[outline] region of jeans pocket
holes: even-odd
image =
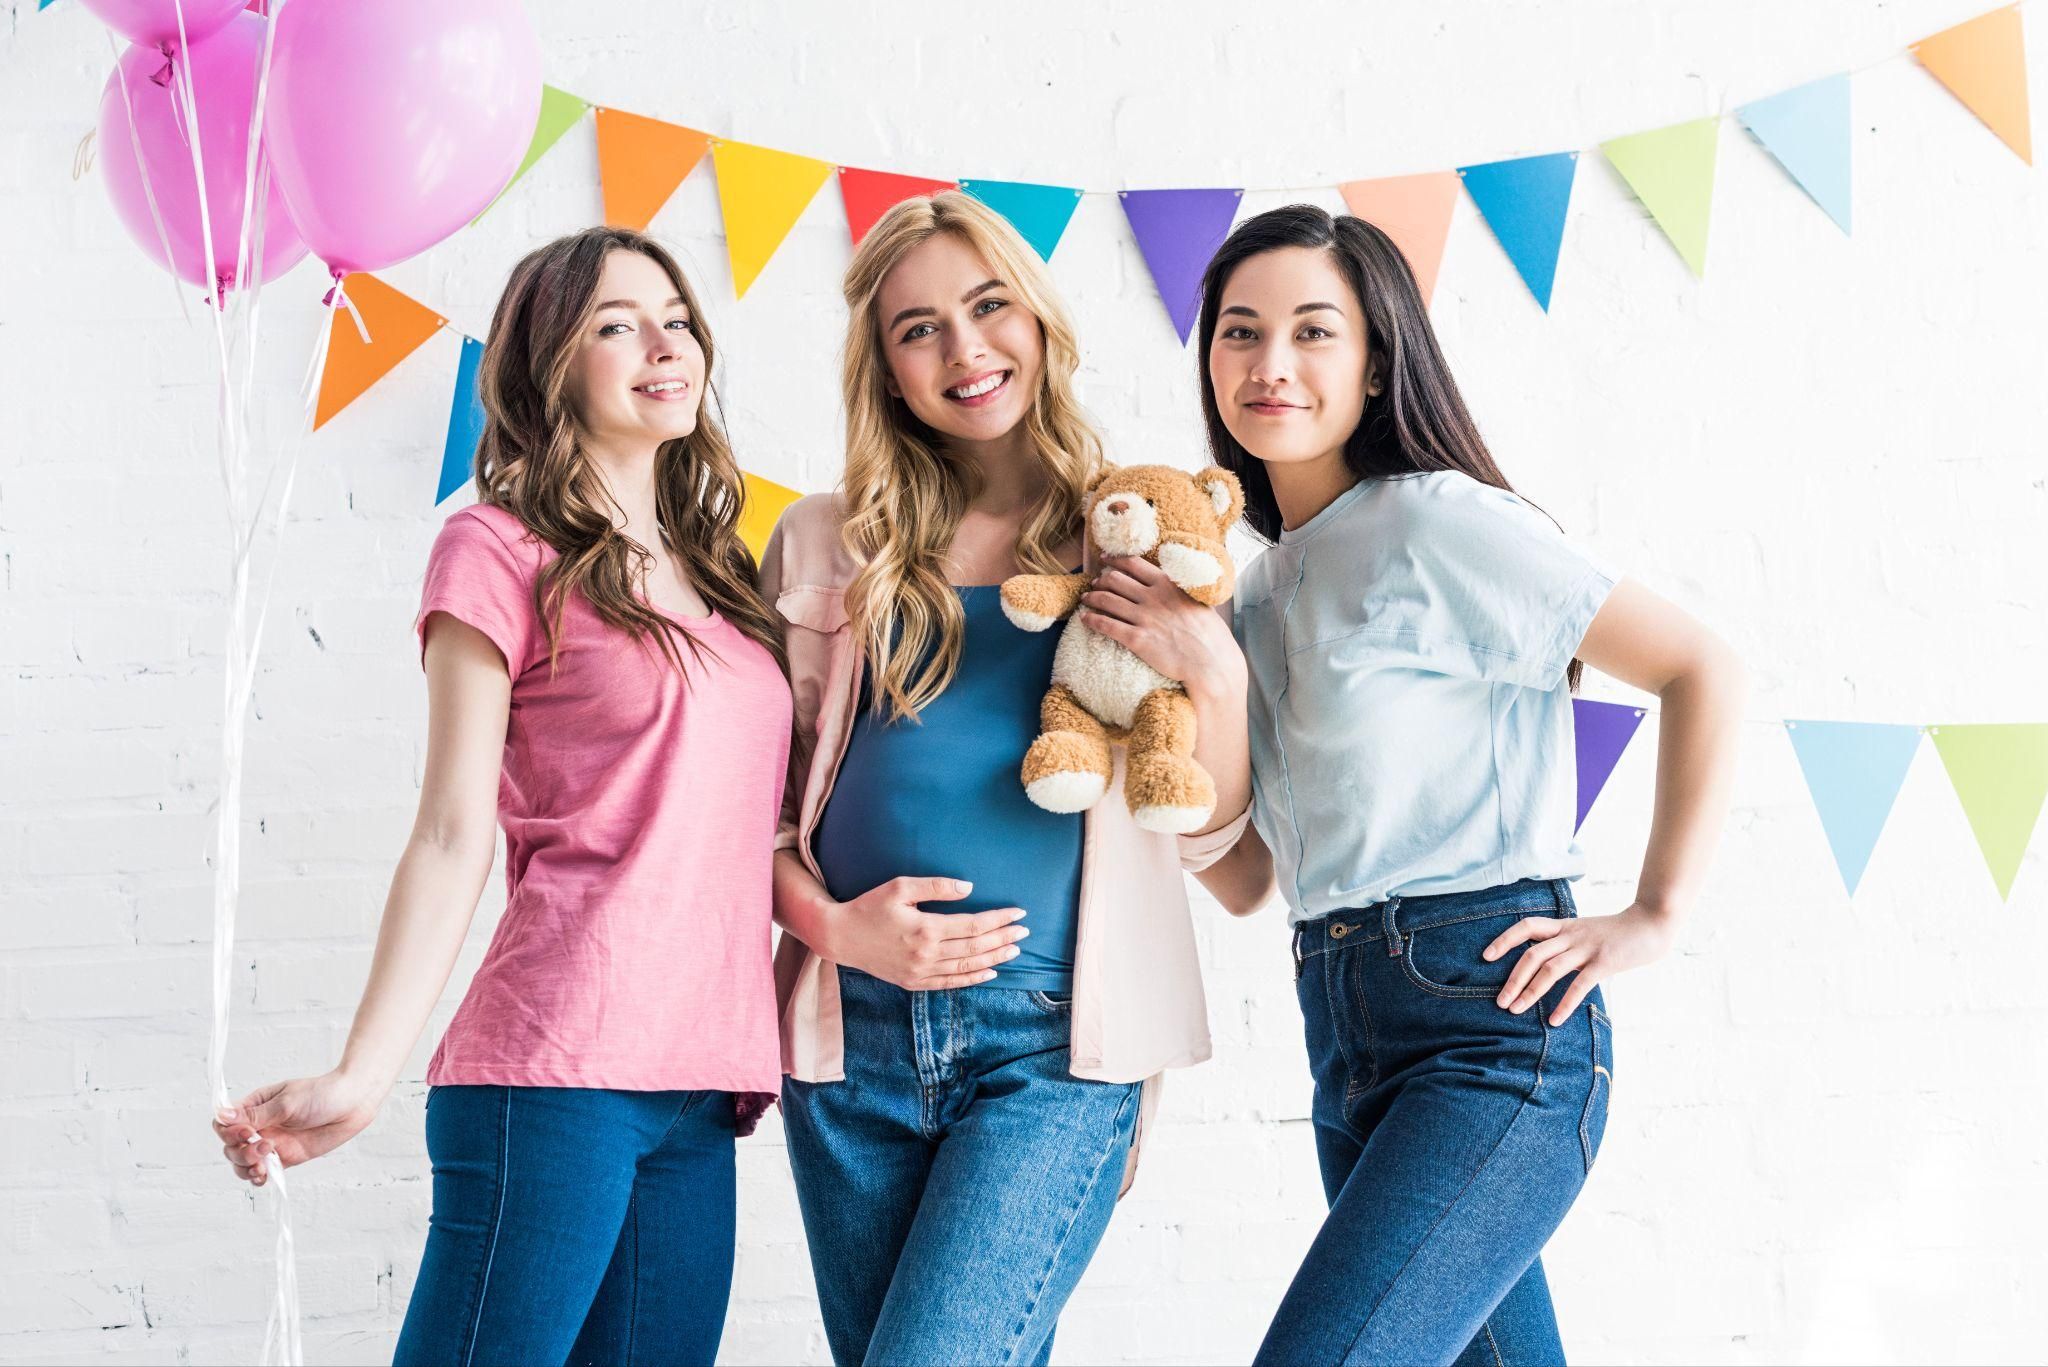
[[[1513,971],[1520,952],[1515,950],[1490,963],[1483,958],[1484,949],[1510,926],[1532,914],[1516,911],[1409,931],[1402,936],[1397,953],[1404,974],[1413,985],[1434,996],[1450,998],[1490,998],[1498,995]]]
[[[1071,1010],[1072,993],[1054,993],[1033,989],[1025,991],[1026,999],[1033,1005],[1045,1012],[1064,1016]]]
[[[1610,1103],[1612,1084],[1612,1056],[1611,1023],[1599,1006],[1588,1002],[1586,1009],[1591,1040],[1592,1061],[1591,1080],[1580,1126],[1580,1138],[1586,1171],[1590,1173],[1604,1135]]]

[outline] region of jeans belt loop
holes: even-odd
[[[1396,918],[1401,899],[1397,896],[1388,899],[1382,906],[1382,931],[1388,945],[1388,957],[1400,957],[1403,952],[1402,942],[1396,923]]]
[[[1295,981],[1299,982],[1303,969],[1303,957],[1302,948],[1305,926],[1298,925],[1293,928],[1292,937],[1293,976]]]

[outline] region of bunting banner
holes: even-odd
[[[957,182],[840,166],[838,172],[851,243],[856,248],[882,215],[902,201],[958,188]]]
[[[1573,703],[1577,784],[1577,806],[1574,833],[1580,828],[1607,780],[1641,724],[1646,710],[1637,707],[1574,698]]]
[[[1847,74],[1838,74],[1738,107],[1736,117],[1781,166],[1847,234],[1851,227],[1851,111],[1850,82]]]
[[[2006,6],[1945,30],[1911,46],[1913,56],[2026,163],[2032,165],[2029,100],[2022,19],[2016,7]]]
[[[1049,262],[1084,192],[1077,188],[988,180],[961,180],[959,188],[987,205],[1008,220],[1045,261]]]
[[[1480,212],[1541,307],[1548,312],[1565,223],[1579,153],[1564,152],[1461,167],[1457,173]]]
[[[541,102],[535,129],[527,150],[510,180],[494,199],[475,217],[480,220],[568,130],[576,124],[590,107],[588,103],[574,95],[549,85],[543,85]]]
[[[318,429],[437,332],[447,320],[368,273],[352,273],[342,282],[343,293],[363,322],[361,333],[348,308],[333,308],[329,349],[318,393],[313,428]]]
[[[1928,728],[2002,899],[2007,900],[2048,791],[2048,723],[2017,723],[2013,724],[1943,725]]]
[[[712,148],[728,253],[737,297],[742,298],[834,169],[829,162],[755,145],[716,139]]]
[[[738,527],[739,534],[758,564],[764,553],[767,541],[782,513],[801,496],[797,491],[751,473],[743,473],[744,489],[744,504]]]
[[[1720,126],[1719,118],[1703,118],[1603,142],[1601,149],[1675,247],[1697,279],[1704,276],[1709,221]]]
[[[436,506],[471,481],[476,453],[486,419],[477,384],[478,371],[484,350],[483,342],[464,335],[462,344],[435,499]]]
[[[1201,279],[1208,262],[1229,232],[1244,191],[1240,189],[1127,190],[1119,195],[1131,228],[1181,343],[1185,345],[1199,313]]]
[[[1350,213],[1377,226],[1393,241],[1408,261],[1426,305],[1430,304],[1459,191],[1460,179],[1456,172],[1447,171],[1345,182],[1338,187]]]
[[[1790,719],[1784,723],[1848,894],[1853,898],[1919,747],[1922,731],[1918,726]]]
[[[597,147],[604,220],[609,225],[643,230],[701,160],[712,142],[709,133],[613,109],[599,107],[596,112]]]

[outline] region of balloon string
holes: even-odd
[[[132,102],[125,78],[120,68],[121,51],[109,29],[107,38],[116,63],[115,82],[120,91],[126,115],[131,146],[143,187],[145,199],[164,255],[165,264],[171,273],[172,287],[184,321],[189,325],[191,317],[183,290],[178,287],[175,258],[172,251],[165,222],[154,193],[148,162],[144,156]]]

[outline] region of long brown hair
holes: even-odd
[[[1351,288],[1365,315],[1368,345],[1384,384],[1383,393],[1370,399],[1344,446],[1344,463],[1355,480],[1455,470],[1485,485],[1515,493],[1478,431],[1439,346],[1412,269],[1398,246],[1377,225],[1350,215],[1332,215],[1318,206],[1298,204],[1263,212],[1237,226],[1211,260],[1203,277],[1198,380],[1212,458],[1237,475],[1245,496],[1244,522],[1265,542],[1274,542],[1282,530],[1281,514],[1264,463],[1237,442],[1222,419],[1209,367],[1225,286],[1239,264],[1268,251],[1296,247],[1324,250]],[[1567,670],[1570,687],[1577,689],[1583,665],[1574,659]]]
[[[847,592],[848,615],[872,677],[873,710],[911,718],[943,692],[957,672],[966,632],[961,604],[946,576],[945,558],[979,480],[974,466],[951,453],[945,440],[888,391],[876,300],[887,274],[909,251],[940,233],[952,233],[974,249],[1040,323],[1045,355],[1038,391],[1023,422],[1045,476],[1045,488],[1026,517],[1016,545],[1016,561],[1032,573],[1063,573],[1058,552],[1078,534],[1087,485],[1102,462],[1101,442],[1075,396],[1072,380],[1080,361],[1075,331],[1041,258],[1005,219],[965,193],[947,192],[896,204],[865,236],[846,273],[843,290],[849,314],[841,368],[846,430],[844,544],[860,567]]]
[[[560,238],[531,252],[514,268],[494,315],[477,379],[486,421],[474,464],[478,499],[515,515],[529,533],[558,553],[537,578],[533,597],[555,662],[563,605],[579,592],[601,620],[643,642],[653,642],[678,670],[684,665],[669,620],[639,592],[653,556],[615,526],[615,505],[600,471],[583,450],[565,387],[576,349],[596,310],[603,263],[614,250],[642,254],[661,266],[684,301],[705,361],[705,399],[692,434],[661,444],[655,463],[656,510],[663,541],[705,601],[788,668],[777,621],[755,590],[755,561],[737,531],[745,496],[744,482],[725,434],[712,413],[714,342],[694,291],[670,253],[650,238],[632,230],[599,226]],[[702,648],[693,633],[683,634],[694,657]]]

